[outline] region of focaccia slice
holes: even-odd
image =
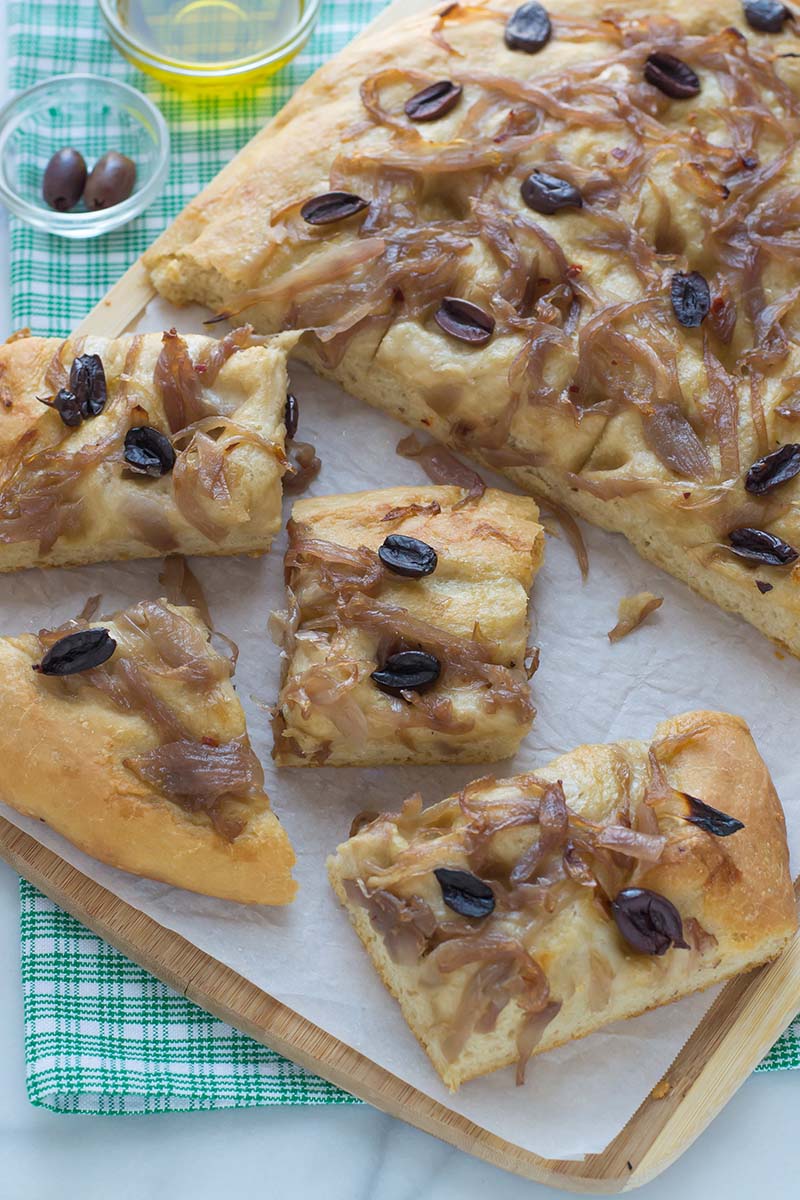
[[[700,711],[662,721],[651,743],[634,741],[579,747],[532,774],[505,780],[480,779],[455,796],[424,810],[414,796],[397,816],[382,815],[355,834],[328,860],[331,882],[383,980],[445,1083],[453,1090],[467,1080],[516,1062],[521,1078],[527,1057],[720,981],[778,955],[797,927],[782,807],[745,723],[733,715]]]
[[[210,633],[194,608],[145,600],[109,618],[71,621],[55,630],[0,639],[0,759],[3,763],[0,800],[23,813],[43,820],[86,853],[117,868],[202,893],[244,903],[283,904],[292,900],[297,888],[290,875],[295,858],[287,835],[270,807],[259,762],[250,745],[243,711],[231,681],[232,664],[209,644]]]
[[[357,39],[313,76],[274,120],[144,256],[156,288],[175,303],[199,302],[267,331],[304,328],[303,353],[356,396],[507,473],[515,483],[629,539],[641,554],[800,655],[800,424],[797,253],[800,204],[800,68],[792,6],[745,4],[740,0],[547,0],[525,21],[519,0],[442,4]]]
[[[478,497],[466,497],[461,487],[428,485],[301,500],[294,504],[286,562],[289,614],[279,625],[286,663],[274,722],[276,762],[285,766],[497,761],[514,753],[534,718],[527,682],[532,669],[527,650],[529,590],[542,560],[544,539],[536,505],[529,499],[490,489]]]
[[[168,553],[225,554],[266,551],[281,521],[281,478],[285,470],[286,338],[256,345],[249,328],[241,328],[221,340],[166,332],[109,339],[89,336],[65,340],[19,337],[0,347],[0,570],[158,556]]]

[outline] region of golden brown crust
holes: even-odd
[[[372,765],[391,762],[494,761],[514,753],[533,716],[522,668],[526,653],[528,594],[543,557],[544,539],[534,501],[492,489],[465,504],[461,488],[427,485],[297,501],[292,512],[286,579],[296,611],[296,627],[287,640],[284,679],[278,703],[274,756],[279,765]],[[399,636],[405,649],[421,649],[436,653],[444,667],[439,683],[421,695],[421,705],[382,693],[369,677],[385,656],[401,647],[388,645]],[[309,541],[346,548],[362,556],[364,577],[349,600],[335,588],[320,598],[318,582],[321,559],[309,559],[302,546]],[[434,572],[422,579],[408,579],[381,568],[376,551],[392,533],[414,538],[432,547],[439,558]],[[433,635],[455,636],[503,675],[493,684],[476,668],[460,675],[434,644],[401,635],[403,615],[433,627]],[[353,606],[401,612],[383,632],[356,618]],[[500,687],[509,685],[514,696],[506,701]]]
[[[315,240],[287,214],[304,199],[336,185],[380,199],[385,179],[372,168],[376,162],[427,233],[431,258],[437,220],[470,243],[442,275],[442,291],[472,299],[498,318],[494,339],[480,351],[445,338],[431,320],[438,294],[408,316],[392,292],[393,310],[361,325],[344,347],[303,343],[303,354],[357,396],[503,470],[524,489],[547,495],[604,528],[625,533],[638,551],[722,607],[736,612],[799,654],[800,571],[765,565],[756,569],[730,554],[726,538],[738,526],[766,528],[800,550],[800,478],[783,485],[773,497],[756,501],[742,489],[743,474],[760,455],[798,439],[793,393],[800,360],[793,332],[800,78],[795,24],[789,20],[780,34],[759,34],[746,23],[740,0],[644,0],[623,6],[588,0],[561,0],[551,6],[554,36],[539,54],[512,53],[503,45],[503,24],[518,0],[493,0],[483,7],[454,6],[444,22],[429,12],[360,39],[315,75],[218,181],[210,197],[190,206],[145,257],[156,287],[172,300],[233,309],[246,291],[286,285],[293,269],[329,249],[346,250],[359,234],[359,220],[328,227]],[[503,307],[510,288],[532,272],[582,292],[577,334],[567,329],[563,313],[536,310],[537,327],[525,329]],[[416,192],[405,174],[434,140],[441,156],[492,138],[493,120],[502,129],[486,188],[483,170],[424,175]],[[543,215],[526,210],[519,199],[519,180],[533,167],[573,176],[584,192],[584,207]],[[692,61],[702,82],[699,97],[671,101],[642,80],[644,58],[654,47]],[[446,118],[415,129],[402,118],[403,102],[418,85],[445,77],[464,83],[464,100]],[[672,274],[697,270],[708,279],[716,306],[700,331],[676,325],[668,299]],[[599,314],[644,300],[617,323],[633,351],[598,346],[585,331]],[[523,259],[516,276],[505,241],[474,233],[475,198],[507,210],[500,224]],[[488,76],[543,90],[565,106],[554,111],[534,96],[499,107]],[[358,88],[386,71],[384,100],[398,128],[370,120]],[[264,331],[281,327],[288,319],[281,293],[274,291],[246,311]],[[600,61],[594,92],[582,91],[581,70]],[[527,137],[507,165],[515,119]],[[392,222],[374,218],[368,237],[391,236]],[[609,114],[603,89],[616,88],[619,108]],[[459,124],[485,99],[481,121]],[[519,219],[535,222],[545,238],[520,228]],[[326,323],[309,307],[307,328]],[[618,402],[628,370],[631,399]],[[634,341],[652,356],[645,366]]]
[[[691,950],[669,949],[663,958],[637,953],[622,939],[606,909],[592,897],[597,889],[574,883],[566,901],[554,885],[549,918],[540,901],[523,916],[498,909],[480,925],[480,934],[517,937],[547,975],[550,1001],[561,1001],[561,1008],[544,1031],[535,1054],[587,1034],[608,1023],[672,1001],[776,956],[798,926],[781,805],[744,721],[724,713],[695,712],[661,722],[652,741],[580,747],[536,772],[537,781],[562,782],[570,812],[603,827],[637,813],[647,791],[658,820],[658,833],[667,839],[659,862],[628,863],[614,887],[644,887],[667,897],[679,911]],[[472,1032],[457,1055],[443,1051],[470,968],[434,977],[425,962],[401,965],[391,957],[367,910],[345,891],[346,880],[362,879],[368,891],[384,888],[401,898],[421,897],[433,910],[437,920],[468,924],[442,905],[441,892],[431,872],[436,865],[469,869],[468,820],[455,797],[421,813],[381,818],[342,845],[328,862],[331,881],[379,972],[445,1082],[454,1089],[467,1079],[510,1064],[518,1057],[517,1038],[525,1015],[513,1000],[504,1007],[492,1031]],[[741,821],[745,827],[727,838],[715,837],[681,818],[680,798],[673,793],[687,793]],[[469,806],[499,815],[531,786],[524,777],[497,783],[490,779],[469,789]],[[535,829],[525,834],[498,833],[485,873],[501,881],[538,834]],[[652,746],[671,792],[669,799],[652,803],[653,779],[647,753]]]
[[[147,424],[169,433],[162,396],[152,377],[163,345],[161,333],[109,339],[88,336],[65,341],[28,337],[0,347],[0,571],[32,566],[49,566],[160,556],[166,553],[225,554],[265,552],[280,526],[281,478],[283,473],[286,340],[278,338],[271,346],[252,345],[233,354],[202,393],[206,408],[223,412],[244,436],[223,450],[226,497],[212,503],[198,487],[187,434],[176,443],[176,470],[157,479],[125,472],[121,445],[129,427]],[[47,450],[58,447],[53,466],[65,471],[81,452],[108,441],[108,447],[57,494],[54,509],[63,514],[60,536],[39,540],[38,531],[22,536],[14,530],[23,504],[29,506],[35,466]],[[102,414],[67,429],[56,412],[37,402],[65,384],[74,357],[83,353],[101,356],[108,386],[108,400]],[[219,344],[213,339],[189,335],[185,340],[196,364]],[[187,468],[180,485],[190,500],[182,508],[176,500],[176,482],[186,459]],[[201,513],[200,527],[195,522],[196,505]]]
[[[31,669],[43,656],[39,639],[30,634],[0,639],[3,719],[0,735],[0,755],[3,761],[2,800],[24,814],[44,821],[88,854],[114,867],[202,893],[244,903],[283,904],[293,899],[297,887],[290,876],[295,854],[264,793],[247,802],[248,818],[243,831],[231,841],[220,834],[203,814],[191,814],[151,785],[142,781],[125,763],[164,743],[143,711],[123,711],[78,674],[67,679],[42,676]],[[221,744],[247,737],[243,710],[230,680],[230,669],[208,644],[206,658],[219,677],[206,692],[181,681],[158,678],[150,682],[193,739],[210,738]],[[207,639],[208,632],[194,609],[166,607]],[[122,639],[120,615],[91,623]]]

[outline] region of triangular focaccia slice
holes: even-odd
[[[355,834],[329,861],[330,879],[386,986],[398,1000],[406,1019],[448,1087],[516,1062],[522,1074],[527,1057],[715,983],[778,955],[797,926],[782,809],[766,768],[742,719],[722,713],[694,712],[660,723],[652,741],[579,747],[533,774],[502,781],[481,778],[458,795],[424,810],[414,796],[397,816],[381,816]]]
[[[157,556],[167,553],[222,554],[266,551],[281,522],[281,478],[285,470],[286,338],[265,345],[253,344],[250,331],[243,327],[220,340],[174,333],[134,335],[112,340],[90,336],[60,340],[21,336],[0,347],[0,570]]]
[[[508,23],[519,0],[491,0],[485,5],[450,3],[360,39],[313,76],[272,124],[145,255],[154,283],[166,297],[243,315],[264,332],[287,327],[314,329],[303,351],[354,394],[505,472],[522,487],[548,495],[606,529],[623,532],[642,554],[800,655],[800,477],[796,260],[800,206],[800,74],[795,23],[778,3],[768,19],[739,0],[644,0],[628,5],[602,0],[551,0]],[[348,196],[317,202],[330,191]]]
[[[292,900],[297,887],[290,876],[295,854],[264,790],[262,769],[249,743],[244,714],[231,682],[231,663],[210,646],[209,631],[194,609],[146,600],[107,619],[71,621],[57,630],[0,639],[0,697],[4,719],[0,722],[1,800],[19,811],[44,821],[88,854],[115,867],[201,893],[246,903],[283,904]],[[76,673],[51,674],[68,668]]]
[[[543,557],[544,537],[534,501],[493,489],[471,499],[458,487],[424,485],[301,500],[294,505],[286,561],[290,614],[278,626],[284,649],[284,677],[274,722],[276,761],[281,765],[373,765],[390,763],[491,762],[513,755],[535,715],[527,683],[534,666],[528,656],[528,594]]]

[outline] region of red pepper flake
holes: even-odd
[[[755,581],[756,586],[761,594],[765,594],[772,590],[773,590],[773,585],[768,582],[760,580]]]

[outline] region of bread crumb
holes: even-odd
[[[637,628],[648,616],[662,605],[664,599],[646,591],[631,596],[623,597],[619,604],[617,625],[608,634],[609,640],[613,643],[617,642]]]
[[[662,1079],[652,1090],[650,1094],[651,1098],[655,1100],[660,1100],[666,1097],[671,1090],[671,1084],[666,1080]]]

